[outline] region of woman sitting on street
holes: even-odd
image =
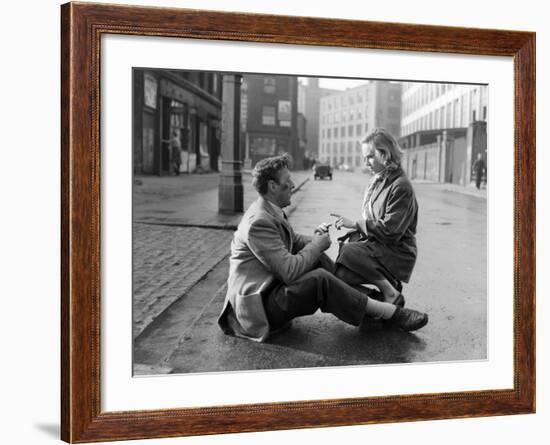
[[[361,148],[365,165],[369,168],[373,175],[366,189],[362,207],[362,219],[355,221],[336,214],[331,214],[339,219],[334,222],[337,229],[343,228],[356,229],[345,236],[351,241],[342,245],[336,263],[336,276],[352,286],[367,284],[375,285],[380,290],[380,300],[402,306],[406,303],[401,293],[402,287],[401,282],[408,282],[416,262],[417,252],[415,235],[417,223],[418,206],[412,185],[401,167],[401,153],[398,143],[392,135],[383,129],[376,129],[361,141]]]

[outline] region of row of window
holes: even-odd
[[[458,85],[452,84],[447,84],[435,83],[433,84],[424,84],[419,88],[409,97],[403,101],[403,110],[405,116],[411,113],[456,87]]]
[[[360,137],[363,133],[368,131],[368,124],[356,124],[358,125],[341,126],[343,127],[326,128],[328,129],[322,128],[321,131],[321,138],[324,139],[351,137]]]
[[[341,107],[350,106],[363,103],[366,99],[365,92],[356,92],[355,94],[341,95],[335,97],[322,100],[322,110],[326,111],[329,110],[336,109]]]
[[[347,144],[343,142],[338,143],[334,142],[335,143],[321,143],[320,148],[320,154],[327,154],[330,152],[332,147],[332,153],[335,154],[342,153],[346,152],[346,146],[347,148],[347,153],[352,153],[359,152],[360,146],[357,141],[353,142],[348,140]]]
[[[487,106],[482,107],[481,117],[475,108],[469,113],[464,101],[459,102],[457,98],[452,104],[450,103],[419,118],[403,127],[402,134],[410,134],[418,131],[447,128],[456,128],[465,127],[477,120],[487,121]]]
[[[360,166],[362,162],[361,156],[320,156],[320,160],[324,163],[328,163],[333,166],[341,165],[342,164],[346,164],[353,167]]]
[[[183,78],[211,94],[217,97],[220,97],[221,83],[221,75],[217,73],[214,73],[202,71],[172,71],[172,73],[179,77]]]
[[[323,114],[321,117],[321,121],[323,125],[328,124],[344,122],[350,122],[356,120],[363,120],[363,112],[359,109],[355,110],[351,110],[347,111]],[[365,118],[368,114],[365,110]]]

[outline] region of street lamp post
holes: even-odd
[[[222,160],[222,169],[220,174],[219,193],[219,201],[218,212],[223,213],[230,214],[243,212],[242,162],[240,154],[240,91],[242,79],[242,75],[223,75],[222,118],[221,150]]]

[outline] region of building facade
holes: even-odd
[[[252,167],[260,160],[267,157],[289,152],[293,159],[293,169],[303,169],[304,151],[304,144],[300,145],[299,131],[298,102],[298,79],[294,76],[268,75],[244,75],[241,91],[241,143],[246,167]],[[303,128],[306,122],[301,122]]]
[[[446,84],[438,83],[419,83],[408,82],[403,83],[402,104],[401,135],[405,136],[419,131],[456,128],[466,128],[473,122],[487,120],[487,86],[479,85]]]
[[[487,107],[488,101],[487,86],[480,85],[404,83],[403,89],[402,136],[399,141],[404,153],[402,164],[410,178],[458,184],[466,186],[472,184],[475,178],[472,166],[479,155],[487,163]]]
[[[312,77],[308,77],[306,82],[300,80],[298,94],[298,112],[303,114],[307,122],[305,137],[305,156],[309,159],[318,159],[320,150],[319,143],[319,132],[320,102],[321,98],[338,92],[338,90],[323,88],[319,87],[319,78]]]
[[[399,138],[401,125],[401,84],[387,81],[372,81],[362,85],[334,94],[329,95],[320,99],[320,114],[319,137],[320,145],[319,160],[335,167],[344,164],[354,168],[362,165],[362,158],[359,140],[376,127],[383,127]]]
[[[133,69],[133,166],[135,174],[147,174],[166,175],[172,173],[170,140],[176,133],[181,149],[181,159],[180,172],[218,171],[221,138],[222,76],[218,73],[195,71],[185,71]]]

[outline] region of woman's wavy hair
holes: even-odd
[[[365,143],[373,145],[375,149],[384,153],[385,153],[388,164],[394,164],[400,167],[401,163],[402,151],[396,139],[386,130],[382,128],[377,128],[367,135],[361,140],[361,144]]]

